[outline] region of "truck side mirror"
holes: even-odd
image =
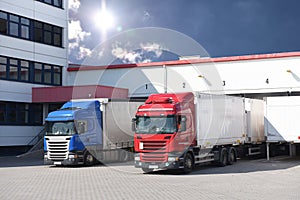
[[[179,127],[178,132],[182,132],[186,131],[186,116],[179,116],[179,121],[178,119],[179,123],[178,121],[179,125],[178,123]]]
[[[132,127],[131,128],[134,133],[136,130],[136,118],[132,118]]]

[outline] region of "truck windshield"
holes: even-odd
[[[168,134],[176,132],[177,128],[176,127],[176,120],[174,115],[170,115],[172,116],[160,116],[156,117],[142,116],[137,116],[136,119],[136,133],[149,134],[155,134],[159,133],[163,134],[164,133]]]
[[[51,135],[56,135],[54,136],[61,135],[72,135],[76,133],[76,129],[73,121],[69,121],[65,122],[46,122],[46,135],[50,136]]]

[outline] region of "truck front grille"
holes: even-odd
[[[166,151],[166,143],[167,145],[166,141],[144,141],[143,144],[143,150],[146,151],[152,152],[155,151],[164,151],[162,152]]]
[[[146,162],[166,162],[168,157],[167,154],[150,153],[142,153],[141,156],[141,161]]]
[[[63,138],[60,140],[54,139],[56,140],[51,140],[51,138],[50,137],[48,141],[47,139],[48,154],[49,158],[54,161],[61,161],[67,159],[68,153],[69,142],[69,138]]]

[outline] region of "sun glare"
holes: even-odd
[[[106,10],[103,10],[101,11],[95,15],[95,22],[97,26],[98,27],[103,30],[107,30],[113,27],[114,25],[114,18],[112,14]]]

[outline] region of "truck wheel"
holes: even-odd
[[[119,151],[119,161],[121,162],[125,162],[129,160],[129,154],[126,150],[123,150]]]
[[[88,166],[90,166],[94,164],[95,160],[93,156],[87,151],[84,156],[84,164]]]
[[[232,165],[236,160],[236,153],[234,147],[230,147],[228,151],[228,157],[227,161],[228,165]]]
[[[184,161],[184,165],[183,172],[186,174],[190,173],[193,169],[194,167],[194,161],[192,156],[191,153],[187,153],[185,156]]]
[[[220,152],[220,155],[219,166],[223,167],[226,166],[226,165],[228,161],[228,157],[227,159],[228,155],[227,150],[226,148],[222,148]]]
[[[142,169],[144,173],[149,173],[153,171],[155,169],[143,168]]]

